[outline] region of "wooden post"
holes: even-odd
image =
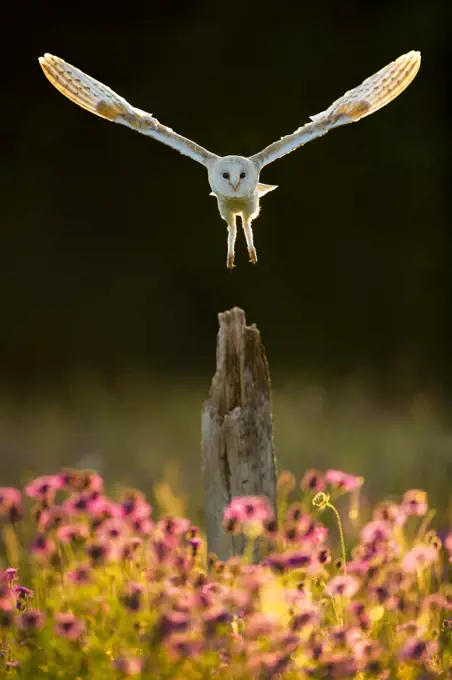
[[[276,466],[272,432],[271,397],[270,377],[264,348],[256,325],[246,326],[244,310],[237,308],[219,314],[219,330],[217,338],[216,372],[212,380],[209,396],[203,407],[202,416],[202,455],[205,495],[206,532],[209,552],[214,552],[222,561],[243,552],[244,544],[242,536],[226,534],[223,528],[223,513],[231,498],[237,496],[255,495],[268,497],[276,513]]]

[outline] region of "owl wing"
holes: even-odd
[[[410,51],[389,64],[376,73],[366,79],[362,84],[347,92],[324,111],[311,117],[311,122],[299,128],[293,133],[284,137],[270,145],[250,158],[260,168],[289,153],[310,141],[325,134],[330,130],[336,127],[357,121],[364,117],[373,113],[393,100],[410,84],[419,70],[421,58],[420,51]]]
[[[100,117],[129,127],[141,133],[149,136],[173,148],[181,153],[206,166],[218,157],[192,141],[176,133],[170,128],[163,125],[150,114],[134,107],[108,87],[56,56],[46,53],[39,61],[44,73],[50,82],[63,94],[73,102]]]

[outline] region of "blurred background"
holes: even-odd
[[[256,0],[149,0],[123,5],[120,13],[110,4],[10,3],[3,13],[1,174],[0,485],[16,484],[67,465],[94,467],[112,484],[134,484],[150,494],[158,481],[166,478],[197,521],[201,521],[203,500],[200,470],[200,410],[214,372],[217,313],[238,304],[262,332],[273,377],[275,437],[279,466],[300,474],[309,466],[341,468],[365,476],[367,496],[393,496],[412,486],[428,490],[434,503],[451,508],[452,452],[451,387],[452,231],[450,227],[450,74],[446,67],[452,44],[448,3],[437,0],[377,0],[316,3]],[[36,58],[49,50],[110,86],[137,106],[154,113],[160,121],[217,153],[250,155],[295,128],[391,60],[412,49],[422,50],[422,69],[406,93],[375,115],[336,131],[267,167],[261,179],[280,188],[262,200],[262,212],[254,227],[259,265],[249,265],[243,234],[239,231],[234,272],[226,270],[226,231],[201,166],[154,141],[90,115],[61,96],[43,76]]]

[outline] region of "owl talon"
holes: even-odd
[[[249,249],[248,252],[249,252],[250,260],[251,263],[256,264],[258,260],[257,257],[257,253],[255,249]]]
[[[231,270],[234,268],[234,255],[229,255],[227,259],[227,268]]]

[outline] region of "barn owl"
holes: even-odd
[[[253,238],[252,221],[258,216],[260,198],[278,186],[260,183],[260,173],[263,167],[334,128],[357,121],[373,113],[393,100],[412,82],[420,67],[420,51],[410,51],[389,64],[335,101],[325,110],[311,117],[309,122],[250,157],[231,155],[220,157],[163,125],[151,114],[134,107],[108,87],[60,58],[47,53],[38,60],[48,80],[63,94],[73,102],[102,118],[124,125],[161,142],[200,163],[206,167],[212,195],[216,198],[220,215],[227,224],[227,268],[234,268],[235,245],[237,229],[236,220],[240,216],[251,263],[257,263],[257,255]]]

